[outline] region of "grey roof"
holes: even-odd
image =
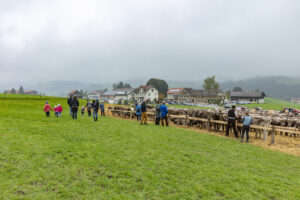
[[[101,95],[105,96],[113,96],[119,92],[117,91],[107,91]]]
[[[191,96],[196,97],[209,97],[218,96],[221,91],[219,90],[208,90],[210,91],[202,90],[197,90],[189,88],[185,88],[185,89]]]
[[[238,92],[232,91],[231,93],[231,97],[244,97],[244,98],[248,97],[257,98],[265,97],[265,96],[264,92],[256,91],[246,91]]]
[[[126,95],[134,91],[136,89],[132,88],[125,88],[123,89],[119,89],[115,90],[107,91],[106,92],[101,95],[103,96],[107,96],[122,95]]]

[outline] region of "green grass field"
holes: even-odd
[[[300,199],[300,158],[282,153],[268,150],[255,146],[243,144],[235,140],[172,127],[141,126],[133,121],[105,117],[96,122],[86,116],[74,121],[68,115],[65,101],[54,99],[48,102],[52,105],[60,103],[65,107],[62,118],[55,118],[51,112],[51,118],[46,118],[42,110],[45,101],[39,100],[0,100],[0,199],[149,199],[248,199]]]
[[[259,107],[266,110],[283,110],[283,109],[288,107],[293,108],[299,109],[300,111],[300,104],[292,103],[287,101],[271,98],[266,97],[264,103],[262,104],[251,104],[243,105],[249,108]]]

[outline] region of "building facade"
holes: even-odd
[[[239,101],[255,103],[264,103],[265,94],[264,92],[256,91],[244,91],[238,92],[232,91],[231,94],[231,100],[234,101]]]
[[[140,102],[146,99],[147,100],[151,102],[154,102],[158,100],[159,96],[158,97],[159,93],[158,90],[152,86],[146,86],[142,85],[134,91],[134,100]]]

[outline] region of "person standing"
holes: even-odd
[[[168,112],[167,105],[166,107],[165,102],[163,102],[163,106],[162,104],[160,108],[161,110],[161,114],[162,122],[162,126],[164,126],[164,122],[165,120],[166,126],[169,126],[168,123],[168,117],[167,116]]]
[[[77,120],[77,114],[79,105],[79,101],[78,101],[76,96],[75,96],[72,101],[72,105],[71,103],[72,107],[72,118]]]
[[[102,101],[100,105],[101,115],[101,116],[105,116],[105,107],[103,101]]]
[[[236,120],[235,107],[233,104],[232,109],[229,110],[228,113],[227,125],[226,134],[227,138],[229,135],[229,131],[231,127],[233,128],[234,132],[236,138],[238,138],[238,134],[236,128]]]
[[[73,99],[71,94],[67,101],[68,105],[69,105],[70,115],[71,116],[73,116],[72,111],[72,103]]]
[[[85,108],[85,106],[82,106],[81,111],[81,115],[84,116]]]
[[[144,100],[141,105],[141,115],[142,113],[141,118],[141,123],[139,124],[144,125],[142,124],[147,125],[147,103],[146,105],[147,100]]]
[[[249,134],[250,126],[252,123],[252,119],[249,115],[249,112],[246,112],[246,116],[243,119],[243,125],[241,138],[241,142],[243,142],[244,136],[246,133],[246,143],[250,142],[249,141]]]
[[[94,121],[97,121],[98,119],[99,103],[99,101],[97,100],[95,101],[94,99],[93,104],[93,115]]]
[[[91,117],[92,104],[90,102],[88,98],[86,106],[87,108],[89,118],[90,117]]]
[[[141,121],[141,104],[139,103],[136,107],[136,109],[137,121]]]
[[[44,108],[43,109],[46,114],[47,117],[50,117],[50,112],[52,109],[50,105],[49,106],[48,102],[45,102]]]
[[[155,117],[156,121],[155,119],[155,125],[159,125],[160,124],[161,114],[161,106],[159,101],[158,100],[155,106]]]

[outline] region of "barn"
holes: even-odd
[[[264,103],[265,94],[264,92],[256,91],[232,91],[231,94],[231,100],[234,101],[241,101],[255,103]]]

